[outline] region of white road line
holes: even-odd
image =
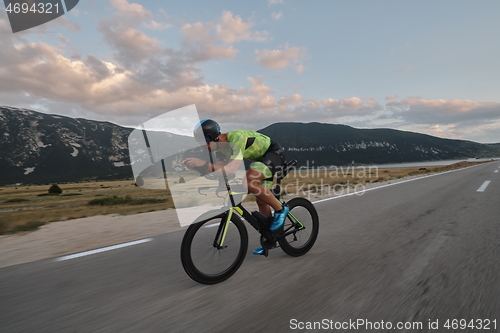
[[[495,170],[494,173],[498,173],[499,171],[500,170]]]
[[[154,240],[151,238],[147,238],[149,239],[144,239],[116,245],[102,248],[88,251],[60,257],[54,260],[57,261],[62,261],[76,258],[94,254],[107,251],[113,250],[121,248],[135,245],[148,242]]]
[[[406,180],[390,184],[380,186],[368,189],[361,191],[350,193],[334,197],[323,199],[317,201],[311,202],[314,204],[331,200],[337,199],[348,196],[355,195],[361,195],[365,192],[372,191],[370,190],[375,190],[387,187],[404,183],[422,179],[426,178],[440,175],[457,171],[459,171],[474,167],[481,165],[479,164],[476,165],[464,168],[447,171],[420,177]]]
[[[477,191],[478,192],[484,192],[486,188],[487,188],[490,183],[490,181],[485,181],[480,187]]]

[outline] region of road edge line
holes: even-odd
[[[338,196],[323,199],[312,202],[314,204],[325,202],[327,201],[349,196],[356,195],[360,196],[369,191],[383,188],[400,184],[431,177],[445,174],[457,171],[460,171],[475,167],[476,167],[483,164],[476,164],[478,165],[469,166],[469,167],[452,170],[442,172],[411,179],[409,179],[394,183],[390,184],[383,185],[376,187],[346,194]]]
[[[135,241],[124,243],[119,244],[102,248],[100,248],[83,252],[77,253],[70,255],[63,256],[55,259],[55,261],[63,261],[77,258],[90,255],[99,253],[113,250],[126,247],[140,244],[152,241],[154,239],[150,238],[146,238],[148,239],[143,239]]]

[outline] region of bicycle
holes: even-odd
[[[260,242],[264,250],[264,256],[267,257],[270,250],[276,247],[276,242],[286,254],[296,257],[304,255],[312,248],[317,238],[319,229],[319,221],[317,211],[310,201],[301,197],[293,198],[287,202],[281,200],[281,181],[298,162],[294,160],[285,164],[277,174],[277,181],[275,186],[272,190],[273,194],[280,203],[289,207],[290,211],[283,226],[274,232],[269,230],[269,225],[273,221],[257,211],[250,213],[240,203],[235,204],[238,195],[243,195],[247,193],[242,186],[230,186],[228,177],[222,172],[223,177],[219,179],[219,187],[198,187],[198,192],[216,188],[217,197],[222,192],[227,192],[224,205],[220,210],[207,212],[196,219],[194,223],[189,226],[183,238],[181,246],[181,262],[186,273],[194,280],[203,284],[214,284],[222,282],[230,277],[239,269],[245,258],[248,247],[248,232],[242,219],[246,221],[261,234]]]

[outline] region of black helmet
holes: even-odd
[[[215,140],[220,134],[220,127],[218,123],[210,119],[204,119],[197,124],[194,130],[194,137],[200,144],[204,145],[210,142]]]

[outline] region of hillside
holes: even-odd
[[[0,107],[0,185],[21,183],[25,184],[130,178],[132,173],[128,148],[128,138],[132,130],[115,124],[46,114],[24,109]],[[313,123],[276,123],[259,131],[270,136],[285,147],[287,159],[297,159],[300,165],[330,165],[346,165],[352,162],[365,164],[374,163],[389,163],[468,158],[480,156],[487,157],[500,156],[500,145],[486,145],[468,141],[443,139],[421,134],[388,129],[357,129],[344,125]],[[157,150],[163,150],[162,146],[180,150],[185,144],[186,137],[158,133],[150,135],[150,139],[163,143],[156,146]],[[196,154],[196,149],[182,155],[173,156],[164,164],[167,170],[180,166],[179,162],[189,154]],[[144,160],[148,160],[149,156],[145,151]]]
[[[0,107],[0,150],[2,154],[0,158],[0,184],[25,183],[38,183],[71,181],[98,177],[107,178],[131,176],[128,153],[127,138],[131,130],[108,122],[100,122],[78,118],[78,119],[41,113],[28,110],[5,107]]]
[[[356,129],[350,126],[342,125],[315,123],[276,123],[258,131],[269,136],[286,147],[287,159],[297,159],[300,164],[305,164],[307,160],[316,165],[344,165],[352,163],[372,164],[440,160],[470,158],[479,156],[486,157],[500,156],[500,146],[492,146],[468,141],[437,138],[429,135],[390,129]]]

